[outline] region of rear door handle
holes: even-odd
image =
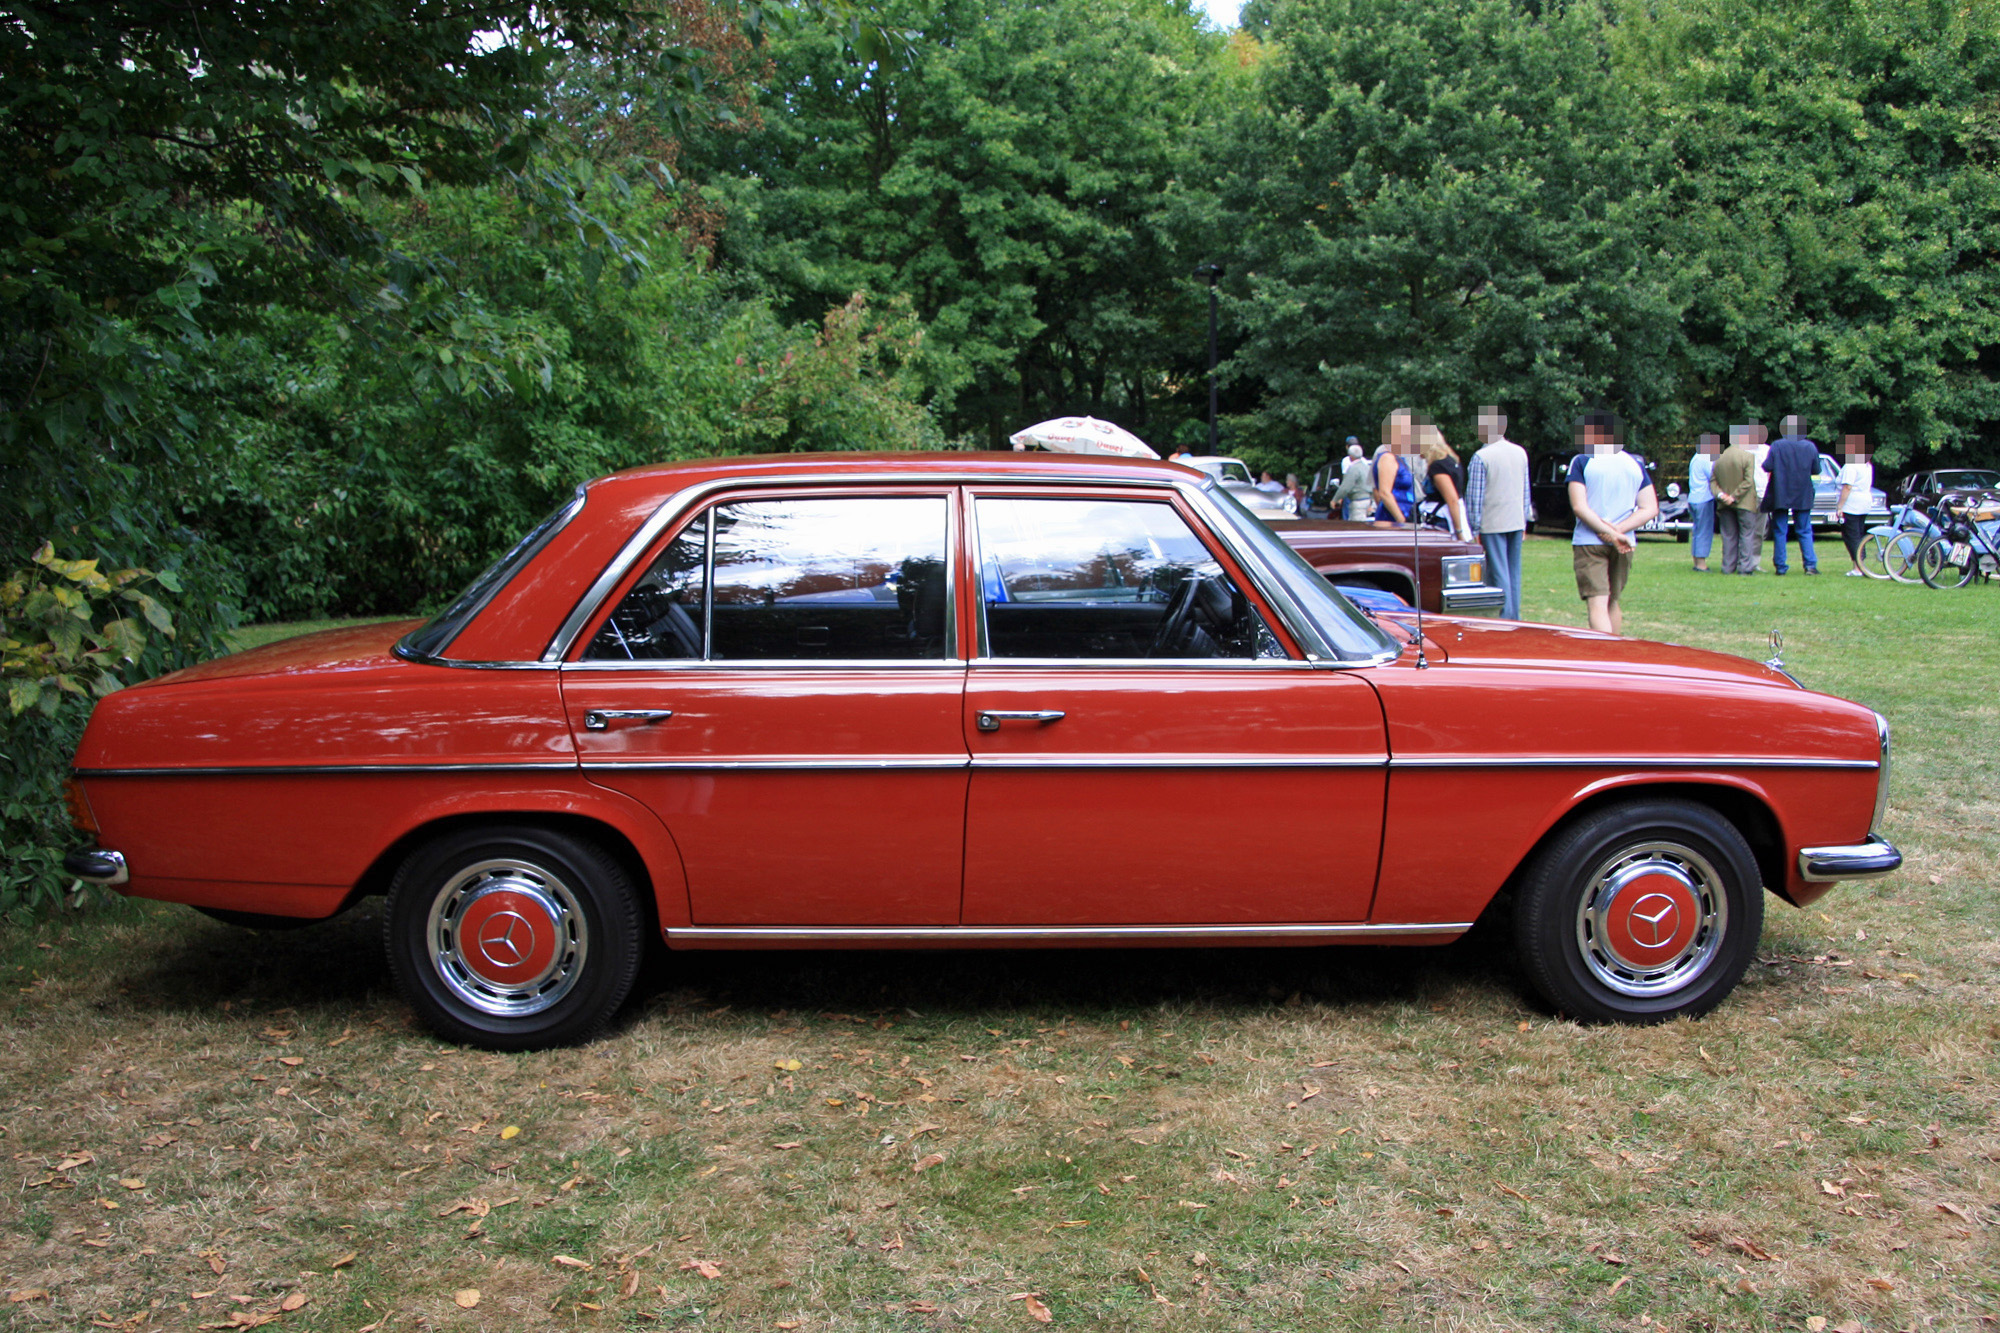
[[[653,725],[671,718],[673,710],[589,710],[584,715],[584,728],[590,731],[605,731],[615,721],[634,721],[644,725]]]
[[[1041,724],[1049,723],[1063,719],[1066,715],[1062,710],[981,710],[976,717],[976,728],[984,732],[998,731],[1004,721],[1029,721]]]

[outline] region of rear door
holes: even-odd
[[[949,925],[958,921],[968,757],[959,723],[964,676],[952,610],[953,492],[941,487],[751,493],[710,503],[659,544],[563,669],[564,704],[587,777],[651,806],[672,833],[683,859],[694,925]]]

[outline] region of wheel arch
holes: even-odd
[[[397,872],[413,853],[437,838],[470,829],[506,830],[527,827],[546,830],[593,844],[612,858],[631,879],[645,917],[643,929],[649,942],[659,940],[662,930],[657,883],[642,855],[627,833],[610,822],[587,815],[556,811],[525,809],[521,810],[488,810],[442,815],[413,826],[381,851],[360,877],[346,905],[351,906],[361,898],[386,894]]]
[[[1572,825],[1608,806],[1646,799],[1681,799],[1708,807],[1731,823],[1750,846],[1766,889],[1790,902],[1786,888],[1788,873],[1783,827],[1763,795],[1744,787],[1716,782],[1626,780],[1602,785],[1579,799],[1536,838],[1510,879],[1510,884],[1542,849]]]

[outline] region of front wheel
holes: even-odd
[[[1736,828],[1712,809],[1692,802],[1660,799],[1606,806],[1556,834],[1533,858],[1521,882],[1515,916],[1516,942],[1522,965],[1539,993],[1557,1010],[1584,1021],[1650,1023],[1707,1012],[1729,994],[1747,969],[1760,935],[1763,909],[1761,879],[1752,851]]]
[[[1926,585],[1935,589],[1959,589],[1970,582],[1977,568],[1977,561],[1969,542],[1952,535],[1939,535],[1930,537],[1919,550],[1915,561],[1918,574]]]
[[[636,978],[643,941],[639,900],[626,872],[597,846],[550,830],[479,828],[445,835],[416,851],[399,870],[389,892],[386,939],[390,967],[401,991],[429,1026],[446,1039],[495,1049],[520,1050],[580,1042],[598,1033],[625,1000]]]

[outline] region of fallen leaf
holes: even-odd
[[[13,1303],[21,1303],[37,1300],[49,1300],[49,1293],[46,1289],[38,1288],[25,1288],[8,1293],[8,1302]]]
[[[358,1257],[358,1251],[351,1251],[336,1259],[329,1266],[329,1270],[338,1269],[354,1262]]]
[[[920,1300],[907,1302],[904,1307],[907,1312],[923,1314],[933,1314],[938,1312],[939,1308],[935,1303]]]
[[[441,1218],[447,1217],[459,1212],[467,1212],[476,1217],[485,1217],[490,1211],[490,1205],[483,1199],[468,1199],[455,1202],[435,1215]]]
[[[1832,1327],[1829,1333],[1864,1333],[1864,1327],[1859,1320],[1848,1320]]]
[[[628,1270],[620,1289],[621,1296],[628,1299],[636,1295],[640,1281],[637,1269]]]
[[[1616,1253],[1606,1250],[1598,1255],[1599,1259],[1606,1264],[1616,1266],[1625,1266],[1628,1261]]]
[[[1758,1261],[1771,1261],[1773,1256],[1755,1243],[1740,1237],[1727,1238],[1723,1243],[1725,1247]]]
[[[773,1146],[775,1150],[784,1151],[794,1150],[803,1146],[802,1141],[787,1141],[774,1144]]]
[[[202,1255],[214,1275],[221,1276],[225,1272],[226,1264],[223,1258],[217,1252],[209,1251]]]
[[[1823,1333],[1829,1323],[1825,1316],[1815,1315],[1806,1318],[1805,1327],[1808,1333]]]
[[[1501,1192],[1510,1196],[1527,1201],[1530,1196],[1508,1185],[1496,1182],[1496,1188]]]
[[[510,1140],[518,1136],[521,1131],[519,1126],[515,1125],[508,1125],[501,1130],[499,1137],[503,1140]]]
[[[551,1261],[558,1265],[583,1270],[589,1270],[594,1266],[584,1260],[561,1254],[556,1254]]]
[[[720,1265],[711,1260],[695,1258],[684,1262],[679,1267],[683,1270],[694,1270],[703,1278],[712,1280],[722,1278],[722,1270]]]
[[[125,1189],[135,1191],[145,1189],[145,1181],[141,1178],[121,1178],[117,1183]]]
[[[278,1063],[287,1067],[297,1067],[303,1064],[303,1058],[294,1056],[279,1057]]]
[[[1866,1279],[1867,1285],[1881,1291],[1888,1292],[1895,1290],[1894,1282],[1881,1278],[1870,1278]]]
[[[946,1159],[945,1154],[933,1152],[918,1159],[913,1165],[913,1172],[920,1173],[936,1166],[943,1164]]]
[[[1052,1321],[1052,1311],[1032,1293],[1017,1293],[1008,1297],[1010,1301],[1020,1300],[1028,1314],[1039,1322],[1047,1323]]]
[[[802,1069],[802,1063],[796,1059],[782,1059],[774,1062],[773,1068],[788,1072],[796,1072]]]
[[[295,1290],[284,1297],[279,1304],[280,1310],[287,1312],[295,1311],[306,1305],[309,1299],[307,1293],[301,1290]]]
[[[1631,1281],[1631,1274],[1620,1276],[1612,1285],[1608,1290],[1607,1296],[1613,1296],[1624,1286]]]
[[[482,1296],[478,1289],[469,1288],[457,1291],[453,1297],[454,1303],[462,1309],[472,1309],[478,1305]]]
[[[1938,1210],[1958,1217],[1969,1222],[1973,1219],[1964,1209],[1957,1205],[1947,1202],[1939,1202],[1937,1206]]]
[[[77,1167],[94,1163],[96,1159],[92,1153],[86,1150],[80,1150],[62,1158],[54,1169],[58,1172],[71,1170]]]
[[[1828,1196],[1838,1198],[1845,1197],[1845,1189],[1830,1181],[1822,1180],[1819,1187],[1822,1193]]]
[[[782,1320],[775,1321],[773,1327],[779,1330],[795,1330],[803,1326],[803,1320]]]

